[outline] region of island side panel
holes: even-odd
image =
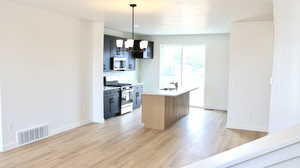
[[[188,92],[186,93],[181,95],[177,97],[176,98],[175,103],[178,111],[177,112],[177,118],[178,120],[185,116],[189,114],[190,102],[190,92]]]
[[[165,111],[165,96],[147,95],[143,95],[142,102],[142,122],[144,123],[144,127],[147,128],[162,130],[166,129],[165,128],[165,119],[164,115]]]
[[[189,92],[186,93],[175,97],[166,97],[166,102],[165,121],[165,128],[167,128],[171,126],[177,121],[181,119],[183,117],[189,114]]]
[[[175,102],[176,97],[175,97],[169,96],[171,97],[166,97],[165,106],[165,120],[164,124],[165,123],[164,127],[167,128],[169,127],[177,121],[176,109]]]

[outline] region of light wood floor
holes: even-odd
[[[163,132],[149,129],[144,129],[140,121],[140,113],[139,111],[109,120],[104,124],[90,124],[47,139],[40,142],[0,154],[0,167],[3,168],[120,168],[156,168],[160,167],[165,168],[169,167],[176,168],[227,150],[248,142],[265,135],[261,133],[240,131],[225,129],[226,117],[226,112],[208,111],[193,108],[188,116],[182,119],[169,129]]]

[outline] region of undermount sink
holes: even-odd
[[[176,90],[176,88],[163,88],[159,90],[169,91]]]

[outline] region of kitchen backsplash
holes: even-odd
[[[124,71],[120,72],[105,72],[104,75],[108,81],[114,80],[118,80],[119,82],[126,83],[126,82],[133,83],[137,83],[138,81],[138,76],[137,71]]]

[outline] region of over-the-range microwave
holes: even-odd
[[[112,57],[113,63],[113,70],[116,71],[125,71],[127,66],[127,59],[123,57],[114,57],[113,59]]]

